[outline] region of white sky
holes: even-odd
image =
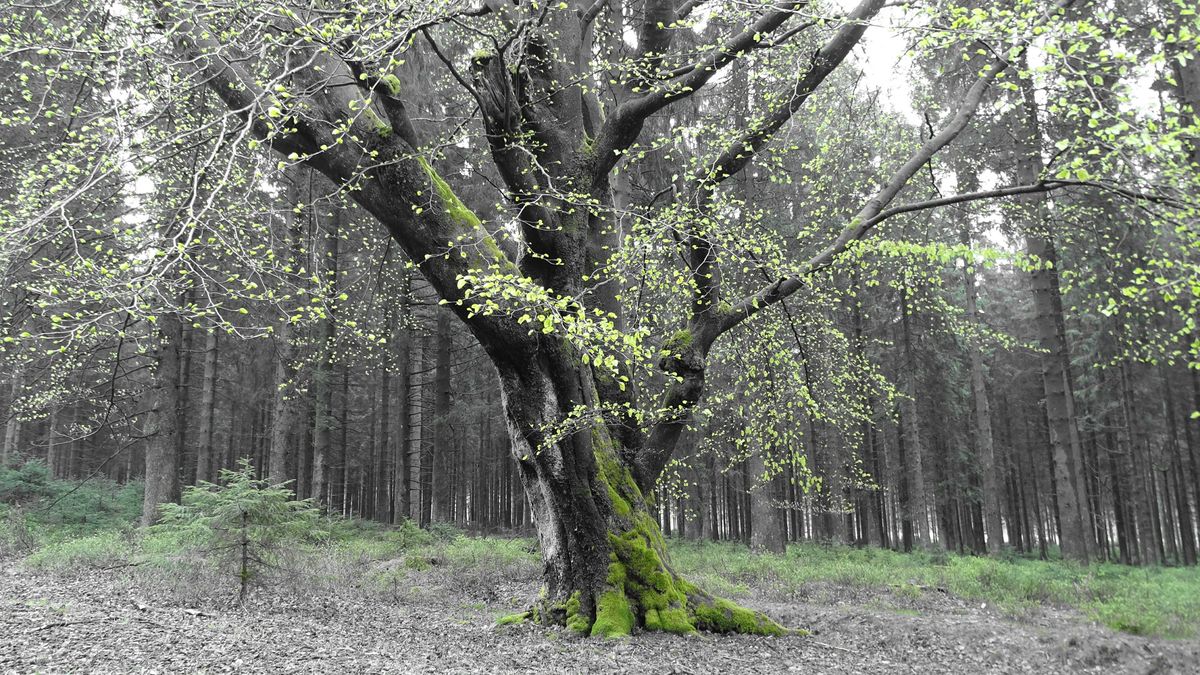
[[[913,61],[906,56],[908,45],[894,27],[899,8],[886,8],[877,17],[865,33],[862,40],[850,55],[854,65],[862,71],[866,85],[882,92],[881,103],[890,111],[900,115],[913,124],[920,123],[921,118],[912,105],[912,93],[910,81],[910,68]],[[835,0],[835,5],[842,11],[848,11],[858,4],[858,0]]]

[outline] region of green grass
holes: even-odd
[[[714,594],[736,598],[755,593],[783,601],[829,591],[829,585],[882,592],[881,600],[893,599],[894,611],[912,611],[911,602],[933,589],[1016,613],[1041,605],[1072,607],[1104,625],[1129,633],[1171,637],[1200,636],[1200,568],[1134,568],[1101,563],[1085,567],[1059,561],[967,557],[941,553],[902,554],[879,549],[793,545],[785,555],[752,554],[740,544],[670,541],[673,568],[692,582]],[[0,554],[21,554],[30,567],[59,571],[136,564],[135,569],[164,578],[199,572],[205,564],[204,554],[189,550],[188,542],[164,532],[145,534],[134,528],[140,512],[141,487],[94,480],[71,492],[74,483],[52,480],[38,462],[0,471]],[[433,592],[447,588],[484,597],[500,582],[536,583],[541,564],[532,539],[474,538],[443,524],[425,531],[408,522],[395,528],[365,521],[325,518],[323,540],[288,547],[286,567],[299,571],[278,583],[292,584],[300,594],[324,584],[340,590],[348,582],[374,593],[386,590]]]
[[[118,532],[112,530],[87,536],[51,542],[37,549],[25,559],[25,564],[31,567],[63,571],[73,570],[82,567],[102,568],[121,564],[132,557],[134,549],[132,542],[125,536]]]
[[[815,584],[833,584],[856,588],[885,590],[901,596],[920,596],[926,588],[936,588],[961,598],[988,603],[1015,612],[1039,605],[1071,607],[1110,627],[1129,633],[1181,638],[1200,635],[1200,570],[1193,568],[1134,568],[1100,563],[1085,567],[1060,561],[1006,560],[952,555],[902,554],[886,550],[794,545],[783,556],[754,554],[737,544],[675,542],[671,544],[672,560],[676,570],[710,592],[733,596],[746,595],[751,588],[780,597],[794,597]]]

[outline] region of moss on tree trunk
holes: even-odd
[[[647,500],[638,487],[630,471],[621,461],[606,430],[600,429],[592,433],[592,446],[596,463],[598,483],[604,486],[603,499],[608,502],[608,572],[596,587],[575,589],[566,599],[544,597],[529,611],[501,618],[500,625],[528,621],[552,625],[564,625],[582,635],[597,637],[621,637],[642,630],[689,634],[701,631],[766,635],[779,635],[803,632],[786,629],[763,614],[710,595],[679,576],[671,567],[664,539],[647,506]]]

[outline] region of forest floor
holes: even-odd
[[[1016,612],[928,587],[898,591],[824,582],[811,582],[781,598],[777,588],[742,586],[737,599],[791,626],[809,628],[813,635],[777,638],[707,635],[685,637],[647,633],[615,641],[578,638],[568,631],[529,625],[497,627],[496,617],[521,609],[537,593],[536,565],[519,556],[486,561],[478,557],[452,564],[430,559],[360,560],[353,575],[340,568],[309,564],[304,574],[323,581],[305,584],[283,583],[256,591],[243,607],[231,607],[229,587],[215,594],[182,574],[126,564],[107,569],[96,565],[55,570],[33,567],[16,558],[0,559],[0,673],[65,672],[202,672],[375,673],[379,672],[562,673],[593,672],[684,673],[1086,673],[1200,673],[1200,640],[1138,637],[1098,625],[1076,610],[1049,606],[1026,607]]]

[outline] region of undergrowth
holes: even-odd
[[[944,592],[960,598],[988,603],[1015,614],[1039,605],[1071,607],[1112,628],[1129,633],[1173,637],[1191,637],[1200,633],[1200,571],[1195,568],[1138,568],[1102,563],[1085,567],[1066,562],[1017,559],[1002,560],[979,557],[919,553],[903,554],[884,549],[794,545],[783,556],[754,554],[737,544],[677,542],[672,545],[672,560],[677,571],[701,587],[715,593],[737,597],[755,592],[784,600],[804,595],[806,589],[819,584],[885,591],[911,599],[930,592]]]
[[[674,569],[697,586],[717,595],[735,598],[755,595],[785,602],[818,594],[833,586],[894,598],[899,610],[920,609],[922,596],[942,592],[1018,614],[1036,606],[1072,607],[1110,628],[1136,634],[1188,638],[1200,634],[1200,570],[1193,568],[1136,568],[1107,564],[1080,565],[1013,558],[995,559],[938,553],[903,554],[881,549],[793,545],[785,555],[754,554],[738,544],[671,540],[669,545]],[[449,524],[423,529],[408,521],[396,526],[325,516],[311,530],[320,535],[291,538],[271,560],[262,580],[265,592],[308,596],[357,592],[368,598],[402,601],[415,595],[440,596],[447,592],[483,602],[500,600],[508,587],[517,595],[537,583],[541,564],[532,539],[469,536]],[[26,566],[57,572],[108,570],[129,575],[130,583],[169,586],[182,598],[201,600],[230,595],[229,579],[217,572],[208,553],[195,545],[197,538],[160,528],[147,532],[134,528],[140,512],[140,484],[122,486],[95,480],[82,485],[50,479],[44,467],[33,461],[19,468],[0,471],[0,555],[22,555]]]
[[[54,479],[45,464],[36,459],[15,467],[0,466],[0,555],[25,554],[45,545],[89,537],[100,532],[130,531],[141,513],[142,483],[134,482],[121,485],[103,478],[96,478],[80,483]]]

